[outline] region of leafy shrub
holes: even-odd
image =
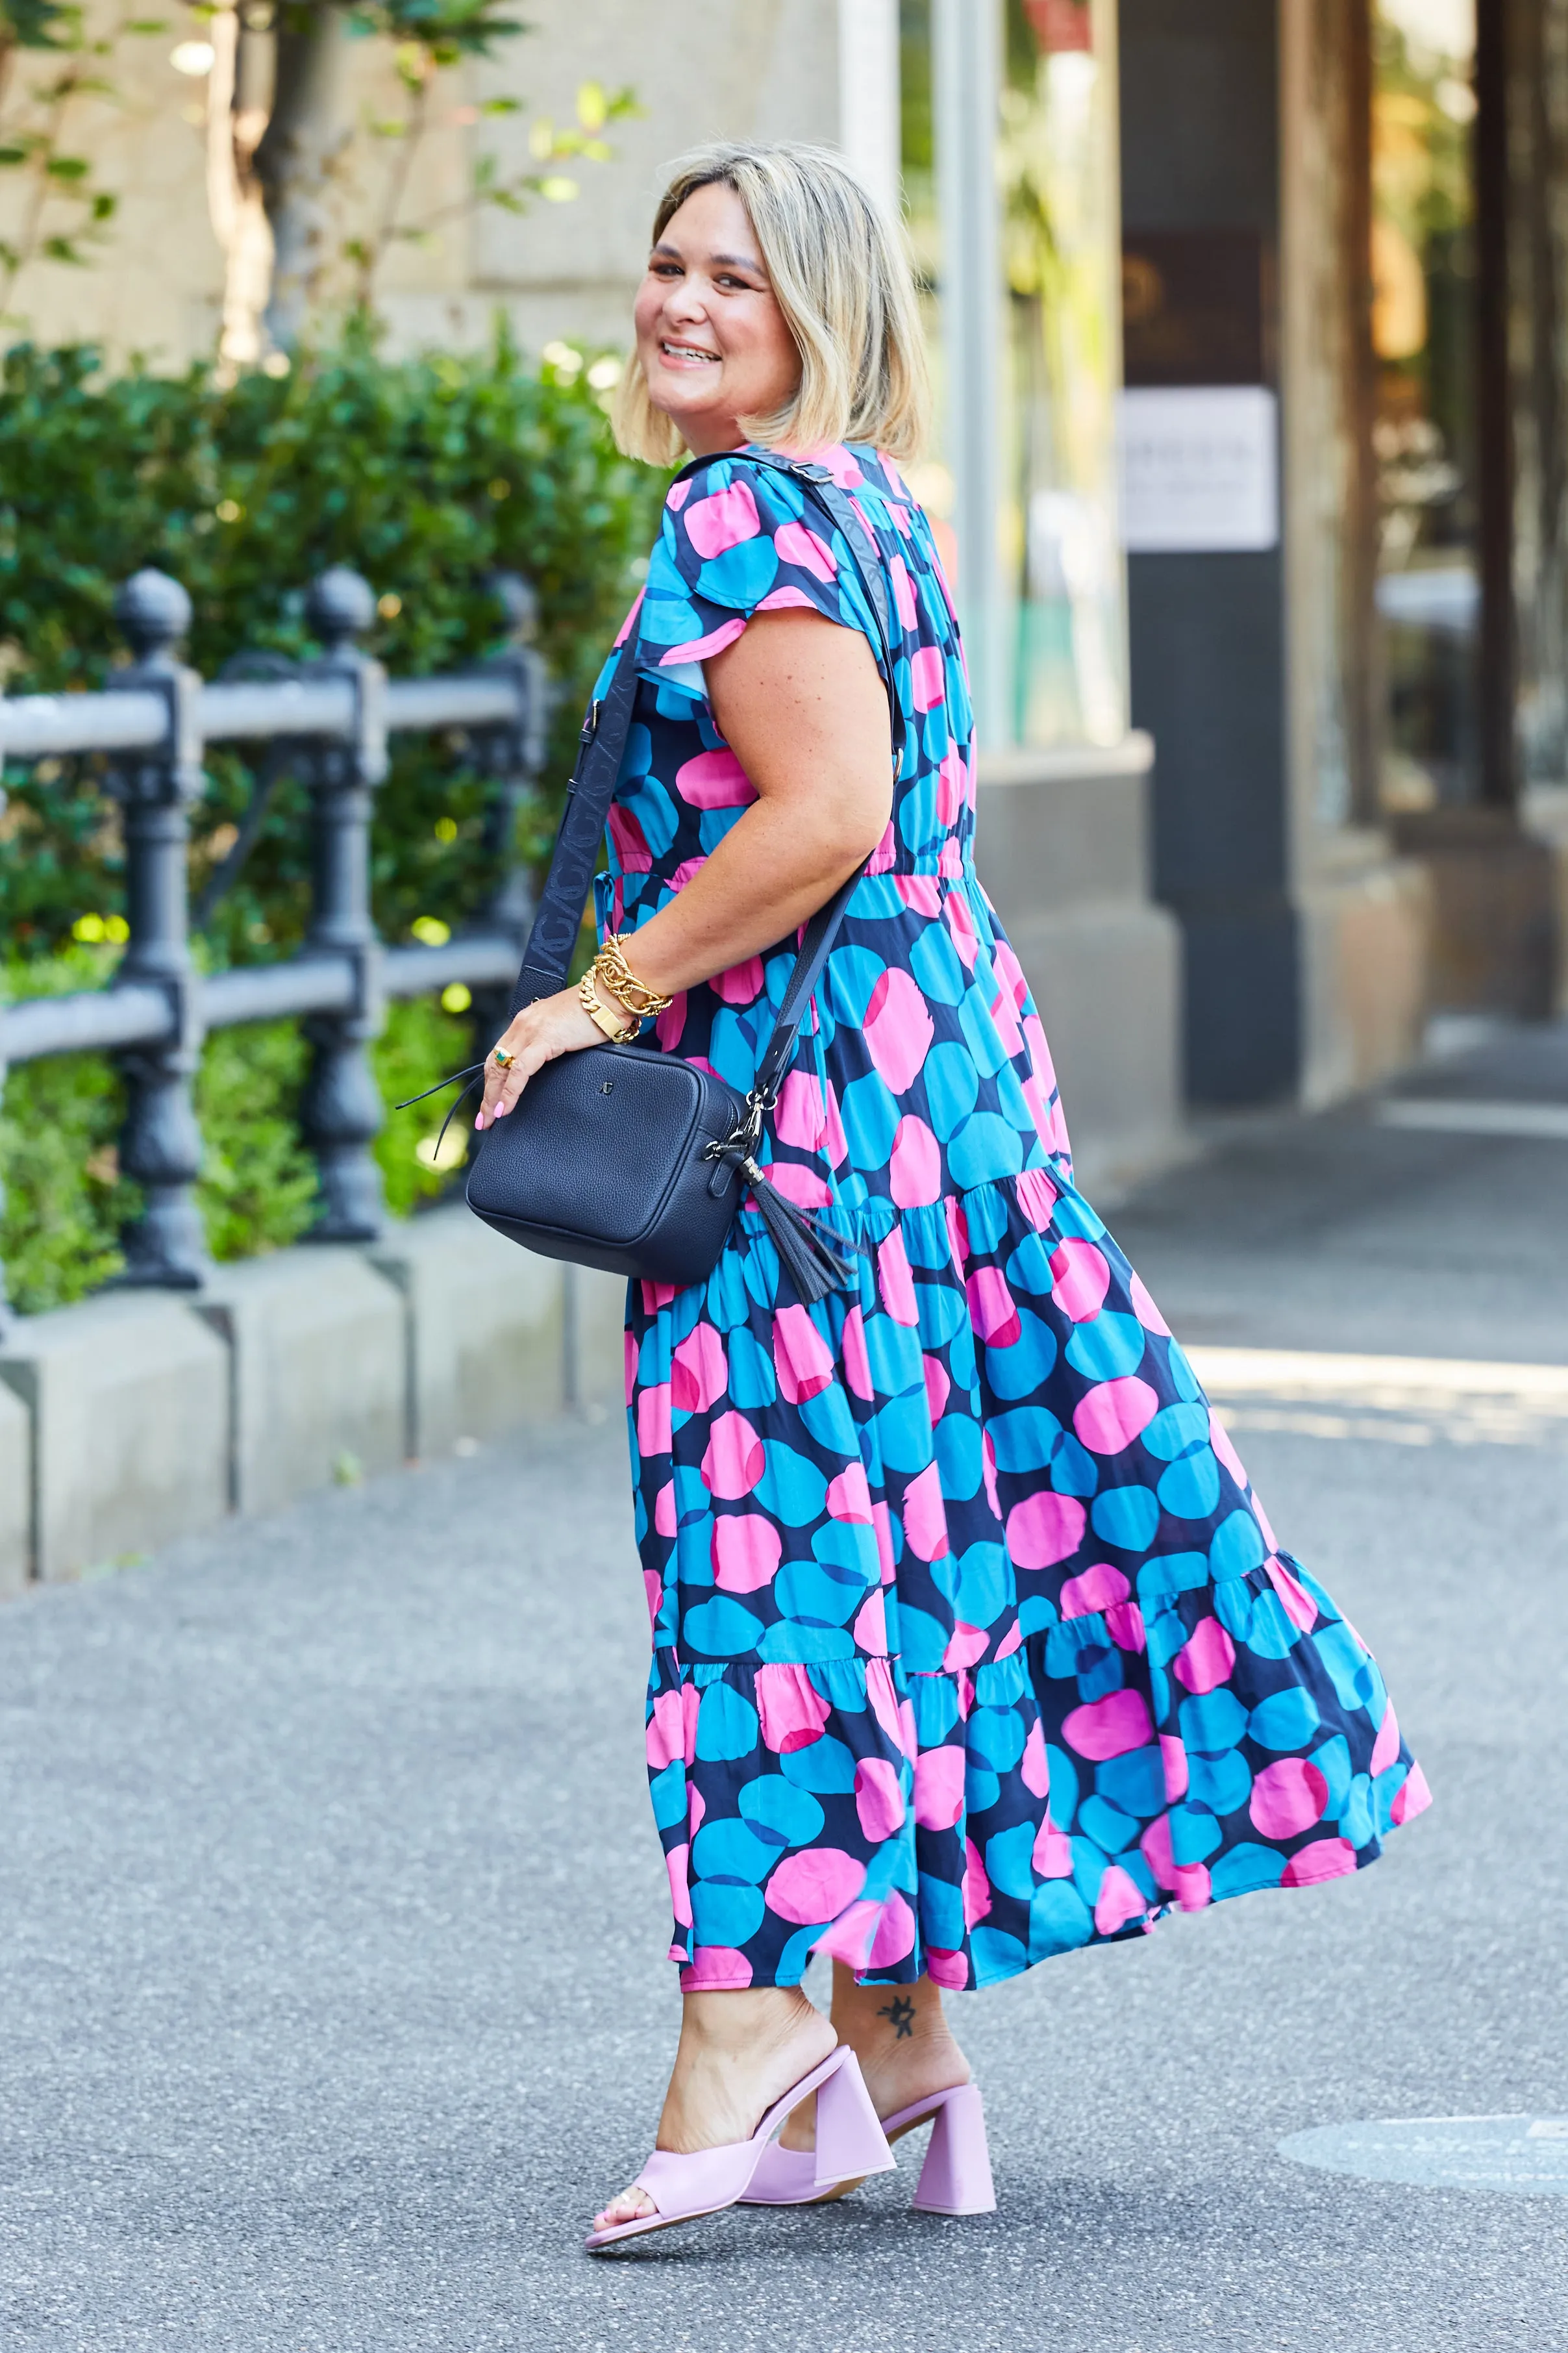
[[[204,1145],[204,1166],[195,1191],[210,1252],[219,1261],[258,1254],[296,1241],[308,1229],[314,1212],[316,1179],[313,1163],[300,1142],[297,1126],[298,1101],[309,1067],[309,1047],[296,1022],[285,1020],[215,1032],[205,1041],[194,1096]]]
[[[139,1189],[119,1175],[115,1145],[123,1113],[123,1090],[108,1056],[82,1055],[19,1065],[9,1073],[0,1116],[0,1182],[6,1195],[0,1219],[0,1260],[11,1304],[26,1314],[75,1303],[121,1271],[120,1229],[139,1208]],[[285,1247],[307,1234],[316,1208],[316,1170],[297,1133],[297,1109],[310,1051],[297,1022],[280,1021],[215,1032],[206,1040],[194,1093],[204,1142],[204,1167],[194,1192],[210,1252],[220,1262]],[[386,1029],[372,1049],[372,1066],[387,1105],[430,1085],[467,1060],[468,1027],[427,1000],[389,1007]],[[440,1168],[420,1158],[417,1145],[434,1139],[450,1095],[401,1113],[392,1110],[374,1145],[390,1211],[403,1217],[444,1192],[460,1166],[468,1131],[455,1119]],[[10,970],[13,998],[95,987],[110,955],[78,948],[59,957]]]
[[[0,1104],[0,1184],[6,1189],[4,1214],[0,1216],[0,1256],[10,1302],[25,1313],[72,1303],[108,1280],[121,1268],[118,1229],[138,1208],[137,1189],[120,1177],[115,1148],[124,1106],[118,1075],[105,1056],[83,1055],[22,1065],[10,1072]],[[77,946],[43,965],[6,966],[0,976],[0,1000],[60,995],[100,986],[115,961],[115,950]]]
[[[403,1216],[442,1193],[463,1164],[473,1116],[474,1098],[469,1098],[466,1125],[460,1110],[449,1128],[440,1167],[420,1155],[419,1145],[432,1145],[458,1091],[454,1088],[400,1112],[393,1107],[473,1060],[471,1025],[443,1011],[435,1000],[418,999],[391,1007],[385,1029],[372,1050],[372,1064],[387,1112],[374,1147],[390,1210]]]
[[[539,594],[540,642],[559,688],[549,774],[564,778],[578,712],[654,531],[662,480],[616,456],[584,367],[527,371],[502,333],[484,355],[385,360],[358,330],[277,378],[252,373],[226,390],[202,364],[177,377],[103,374],[94,350],[12,347],[0,365],[0,681],[10,693],[90,689],[127,653],[110,612],[115,587],[144,563],[172,573],[194,600],[186,657],[207,677],[242,650],[307,659],[319,652],[304,627],[304,589],[331,563],[353,564],[378,593],[378,621],[366,644],[396,675],[452,669],[499,649],[507,625],[491,583],[498,570],[523,573]],[[10,1195],[0,1234],[12,1299],[29,1311],[79,1298],[117,1270],[117,1233],[135,1198],[113,1167],[121,1086],[106,1059],[80,1056],[13,1071],[4,1094],[0,1166]],[[115,956],[72,938],[117,931],[124,888],[120,830],[92,760],[10,769],[0,825],[0,928],[13,995],[98,986]],[[208,1042],[195,1093],[207,1158],[197,1195],[215,1257],[240,1257],[297,1239],[311,1217],[313,1174],[294,1124],[307,1050],[294,1023],[216,1033]],[[490,787],[461,739],[395,738],[392,772],[378,797],[373,839],[373,905],[383,936],[397,940],[427,913],[455,925],[481,909],[496,878],[484,837]],[[241,877],[218,903],[197,948],[209,966],[274,959],[299,945],[309,904],[309,802],[300,779],[283,776]],[[473,1058],[468,1025],[431,1003],[394,1007],[372,1062],[388,1104]],[[392,1208],[405,1214],[451,1179],[416,1155],[438,1127],[449,1097],[390,1115],[375,1147]],[[254,781],[247,760],[215,745],[207,758],[208,790],[193,814],[192,882],[196,892],[230,842]],[[554,811],[549,791],[522,817],[522,854],[545,848]]]
[[[661,479],[617,457],[585,370],[526,371],[502,334],[486,354],[386,361],[360,332],[276,378],[254,372],[224,390],[203,364],[180,376],[101,376],[94,350],[13,347],[0,370],[0,664],[10,693],[94,687],[126,651],[110,613],[116,586],[144,563],[179,578],[194,601],[187,658],[208,677],[242,649],[311,658],[303,591],[330,563],[352,563],[378,592],[381,616],[367,646],[399,674],[469,663],[503,641],[506,626],[490,582],[498,570],[523,573],[539,593],[541,646],[561,687],[552,773],[564,777],[578,711],[654,531]],[[388,938],[429,909],[454,922],[479,907],[494,878],[482,842],[486,785],[448,742],[398,738],[375,821],[374,905]],[[47,762],[6,778],[13,808],[0,825],[18,851],[0,870],[0,930],[29,954],[58,944],[83,910],[114,912],[121,895],[118,837],[90,777]],[[223,962],[291,946],[300,930],[309,866],[302,791],[282,786],[240,884],[223,903],[213,941]],[[240,758],[214,750],[211,791],[194,817],[197,881],[237,816],[247,779]]]

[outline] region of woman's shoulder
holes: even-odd
[[[796,467],[817,469],[849,502],[879,558],[904,628],[923,634],[915,584],[930,572],[923,519],[893,460],[866,445],[835,443],[788,455],[750,446],[722,453],[676,480],[668,494],[661,533],[650,564],[642,622],[644,653],[661,669],[718,651],[737,631],[728,616],[804,607],[877,639],[876,595],[865,586],[865,545],[849,517],[829,512]]]
[[[665,519],[684,516],[710,499],[736,490],[796,515],[808,494],[801,478],[808,469],[826,475],[838,489],[852,495],[865,495],[907,512],[917,505],[893,458],[867,445],[837,443],[817,446],[807,450],[780,449],[751,444],[708,458],[676,477],[665,497]]]

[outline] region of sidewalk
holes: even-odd
[[[1568,2114],[1562,1985],[1568,1909],[1556,1848],[1568,1799],[1563,1679],[1568,1646],[1568,1457],[1552,1433],[1503,1444],[1253,1430],[1240,1443],[1282,1537],[1320,1572],[1377,1650],[1436,1799],[1373,1872],[1302,1894],[1254,1895],[954,2003],[991,2114],[1001,2207],[994,2218],[945,2223],[909,2213],[914,2156],[841,2204],[797,2213],[737,2212],[595,2264],[578,2252],[584,2218],[646,2154],[678,2016],[662,1871],[643,1795],[639,1706],[647,1638],[615,1426],[551,1430],[191,1543],[104,1583],[39,1593],[0,1613],[0,2342],[8,2353],[1563,2353],[1568,2347],[1568,2211],[1561,2198],[1401,2187],[1309,2169],[1277,2154],[1284,2136],[1357,2118]],[[1128,1206],[1112,1222],[1183,1336],[1236,1346],[1568,1364],[1568,1144],[1395,1128],[1362,1111],[1249,1131]],[[1526,1078],[1491,1060],[1425,1074],[1406,1096],[1518,1101]]]
[[[1110,1218],[1114,1230],[1185,1341],[1568,1364],[1568,1024],[1507,1032],[1408,1076],[1386,1094],[1309,1121],[1291,1115],[1213,1124],[1211,1155],[1172,1172]],[[1558,1134],[1494,1132],[1500,1113],[1512,1113],[1514,1128],[1557,1125]]]

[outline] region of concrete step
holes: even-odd
[[[211,1526],[230,1513],[268,1514],[331,1483],[353,1483],[412,1459],[437,1459],[516,1425],[576,1409],[602,1419],[622,1400],[625,1282],[517,1250],[455,1204],[414,1219],[369,1249],[305,1246],[224,1269],[203,1293],[118,1293],[16,1324],[0,1347],[0,1597],[36,1580],[68,1579]]]

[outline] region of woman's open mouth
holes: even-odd
[[[679,367],[696,368],[719,364],[720,356],[716,352],[694,344],[661,339],[659,345],[660,355],[666,364]]]

